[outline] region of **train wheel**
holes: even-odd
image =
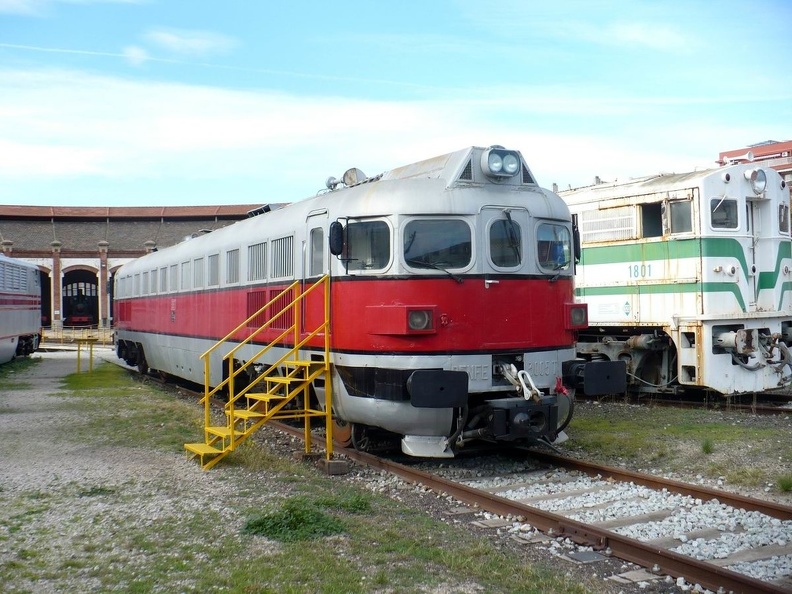
[[[371,441],[368,429],[365,425],[362,425],[353,423],[351,426],[351,441],[354,448],[359,451],[367,452],[371,446]]]
[[[336,442],[343,447],[348,447],[352,446],[352,438],[353,424],[347,422],[339,419],[333,418],[333,437]]]
[[[137,364],[137,368],[139,372],[144,375],[148,373],[149,369],[145,355],[142,345],[138,345]]]
[[[558,411],[558,422],[559,422],[557,431],[560,432],[564,430],[571,420],[574,413],[575,391],[570,389],[567,394],[557,393]]]

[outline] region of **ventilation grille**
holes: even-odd
[[[468,161],[464,169],[459,177],[460,180],[473,181],[472,168],[472,162]]]
[[[527,167],[523,166],[522,169],[522,183],[527,184],[533,184],[537,183],[535,181],[532,177]]]

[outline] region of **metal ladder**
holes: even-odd
[[[301,292],[301,281],[296,281],[274,297],[200,356],[204,363],[204,441],[199,443],[187,443],[183,446],[192,455],[199,458],[203,469],[208,470],[247,440],[253,433],[270,420],[303,419],[305,452],[311,452],[311,418],[324,416],[326,433],[326,459],[332,458],[332,399],[329,348],[329,276],[325,275]],[[324,314],[312,330],[301,329],[303,308],[313,294],[314,299],[322,298]],[[280,334],[267,340],[267,344],[242,364],[236,364],[235,354],[265,332],[273,333],[281,330]],[[228,399],[224,407],[225,425],[213,425],[211,417],[211,399],[222,391],[228,392]],[[223,355],[221,369],[228,369],[227,377],[216,383],[211,378],[211,356],[231,344],[235,345]],[[314,381],[324,377],[324,406],[317,409],[311,408],[310,387]],[[323,351],[312,350],[313,356],[310,360],[301,358],[301,350],[310,341],[318,337],[323,340]],[[253,322],[267,315],[274,308],[280,309],[241,341],[238,334]],[[263,371],[241,389],[237,389],[239,376],[248,377],[255,364],[264,367]],[[271,363],[262,363],[263,359],[273,360],[274,347],[289,349]],[[289,319],[293,321],[285,329],[275,328],[275,323]]]

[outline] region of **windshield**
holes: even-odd
[[[556,271],[568,268],[570,264],[572,251],[571,248],[571,236],[568,228],[559,224],[547,223],[541,223],[537,230],[537,251],[540,268],[550,271]]]
[[[390,260],[390,229],[384,221],[355,221],[348,224],[346,231],[346,239],[345,250],[343,258],[347,261],[348,270],[359,270],[382,269],[386,267]]]
[[[512,220],[510,215],[508,219],[495,220],[490,228],[490,252],[493,263],[497,266],[502,267],[513,267],[521,265],[521,229],[519,224]]]
[[[471,263],[471,233],[470,228],[463,220],[445,219],[422,219],[409,221],[404,229],[403,242],[405,263],[414,268],[465,268]]]

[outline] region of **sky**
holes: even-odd
[[[297,201],[323,190],[327,179],[355,166],[370,175],[469,146],[499,145],[520,151],[542,187],[591,185],[595,176],[607,181],[667,172],[684,172],[716,166],[717,153],[768,140],[792,140],[791,3],[787,0],[624,0],[501,0],[497,2],[462,0],[289,0],[0,0],[0,205],[119,206],[254,204]]]

